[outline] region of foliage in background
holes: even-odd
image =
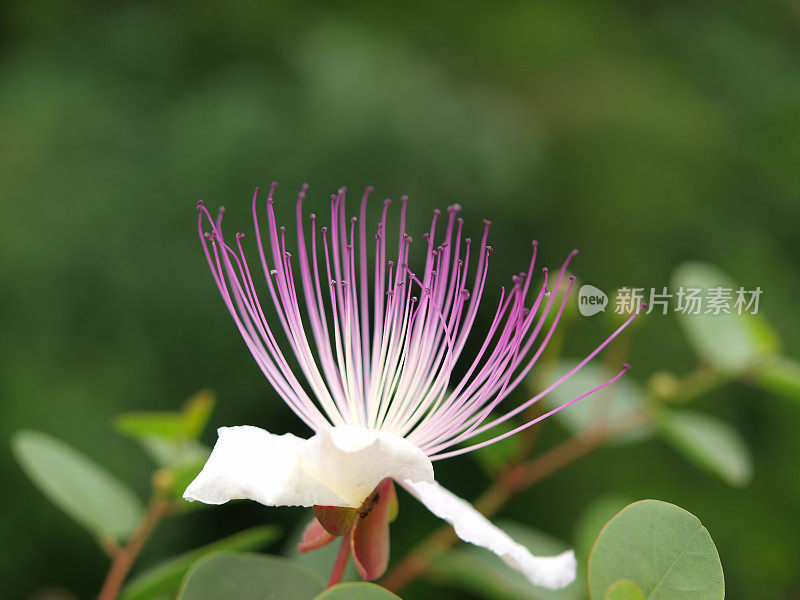
[[[797,12],[791,3],[777,2],[741,3],[494,3],[485,6],[442,3],[410,11],[399,5],[357,3],[351,8],[313,8],[294,3],[56,3],[7,3],[2,10],[0,203],[6,224],[0,237],[0,365],[0,433],[6,443],[19,428],[49,432],[100,463],[144,499],[152,466],[138,448],[108,429],[111,417],[130,410],[176,410],[178,398],[207,385],[222,394],[213,425],[247,422],[290,431],[295,424],[261,379],[211,289],[194,230],[196,199],[243,207],[255,186],[279,180],[279,218],[290,219],[294,192],[307,179],[317,207],[338,186],[374,184],[381,194],[412,196],[409,229],[420,229],[432,208],[460,201],[473,232],[484,216],[494,221],[496,263],[514,264],[536,236],[550,265],[578,245],[582,251],[573,267],[583,280],[607,289],[668,285],[677,264],[699,259],[716,264],[739,284],[764,288],[762,307],[785,346],[754,373],[718,373],[707,347],[696,351],[709,368],[698,371],[675,317],[654,315],[640,322],[629,356],[635,381],[653,397],[667,396],[686,373],[698,393],[688,414],[679,402],[655,425],[667,441],[719,479],[697,472],[656,437],[606,448],[520,495],[503,515],[566,541],[586,511],[615,497],[666,499],[701,517],[719,548],[730,598],[788,598],[799,591],[800,491],[794,458],[800,454],[797,363],[800,331],[797,220],[800,209],[800,83],[797,76]],[[0,562],[6,595],[23,598],[48,585],[68,589],[85,598],[96,592],[106,563],[90,538],[55,511],[25,481],[10,452],[0,453],[5,500]],[[274,518],[291,529],[297,516],[242,504],[215,511],[194,511],[165,523],[142,553],[140,569]],[[406,527],[393,529],[393,556],[401,556],[429,530],[427,516],[405,502]],[[441,478],[465,496],[476,495],[483,486],[468,459],[441,466]],[[574,322],[565,356],[579,356],[608,322],[600,316]],[[408,589],[413,598],[463,598],[465,593],[427,582]],[[539,448],[550,448],[575,429],[568,421],[543,427]],[[725,440],[731,451],[713,456],[697,431]],[[246,230],[246,210],[229,211],[231,226]],[[741,459],[742,442],[749,448],[752,465]]]
[[[213,393],[204,390],[191,397],[180,412],[130,412],[113,418],[115,430],[139,442],[157,467],[150,479],[153,494],[146,510],[133,492],[92,460],[46,434],[23,430],[12,437],[12,448],[22,468],[46,496],[96,537],[100,546],[110,555],[111,564],[98,600],[165,600],[204,600],[224,597],[233,600],[258,600],[266,591],[274,597],[302,600],[344,597],[378,600],[397,596],[374,584],[345,583],[324,591],[324,572],[334,564],[329,551],[304,565],[290,545],[289,559],[231,552],[263,546],[276,538],[276,528],[257,527],[169,559],[126,584],[130,570],[158,523],[167,515],[185,513],[191,506],[182,499],[182,491],[201,469],[211,450],[198,440],[210,418],[215,401]],[[656,432],[686,457],[733,487],[747,486],[753,474],[750,450],[737,430],[715,416],[674,407],[728,384],[733,376],[764,383],[760,373],[774,364],[793,364],[777,354],[777,336],[762,316],[758,328],[746,325],[751,317],[732,318],[701,315],[681,320],[691,347],[707,359],[680,380],[664,373],[654,376],[647,390],[628,380],[558,415],[574,437],[536,460],[528,457],[535,448],[535,431],[474,452],[473,457],[493,482],[475,505],[490,517],[515,495],[576,459],[604,445],[641,443]],[[532,600],[639,600],[721,600],[726,596],[720,557],[708,531],[693,514],[666,502],[646,500],[630,504],[600,529],[617,500],[587,510],[574,540],[582,568],[576,581],[563,590],[549,591],[532,587],[521,574],[512,572],[492,553],[477,547],[449,549],[457,540],[435,534],[418,544],[383,580],[388,589],[400,589],[422,576],[490,600],[525,598]],[[534,553],[553,555],[571,546],[520,523],[509,522],[502,527]],[[559,405],[606,380],[603,366],[594,365],[547,399]],[[678,267],[675,279],[680,286],[689,272],[691,285],[707,290],[725,277],[709,265],[694,263]],[[570,361],[559,360],[557,342],[539,365],[538,390]],[[606,367],[630,345],[628,330],[606,352]],[[575,451],[552,467],[546,467],[547,458],[575,445]],[[566,316],[567,323],[578,314],[572,309]],[[719,340],[734,340],[722,346],[713,342]],[[588,560],[586,549],[595,537]]]

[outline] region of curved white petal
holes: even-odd
[[[309,440],[303,451],[301,461],[302,467],[309,475],[345,500],[351,507],[359,507],[383,479],[389,479],[433,482],[433,469],[431,461],[417,446],[396,434],[354,426],[340,426],[320,432]]]
[[[433,513],[453,525],[457,535],[463,540],[488,549],[500,556],[508,565],[524,574],[532,584],[549,589],[557,589],[567,586],[575,579],[577,563],[573,550],[551,557],[538,557],[531,554],[527,548],[516,542],[502,530],[495,526],[469,503],[450,492],[435,482],[431,483],[422,481],[414,482],[406,480],[399,482]]]
[[[342,426],[324,430],[307,440],[288,434],[278,436],[253,426],[220,427],[218,440],[206,465],[184,494],[184,499],[218,505],[234,499],[249,499],[271,506],[303,506],[322,505],[359,507],[383,479],[388,477],[413,481],[433,481],[433,467],[427,456],[412,443],[394,434],[352,426]]]
[[[300,456],[307,441],[290,434],[275,435],[257,427],[247,426],[223,427],[218,429],[218,440],[202,471],[188,487],[183,495],[186,500],[203,502],[209,504],[221,504],[233,499],[250,499],[269,506],[311,506],[315,504],[340,505],[345,503],[340,497],[305,473],[300,466]]]

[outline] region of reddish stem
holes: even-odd
[[[137,530],[129,540],[127,545],[117,550],[114,554],[111,567],[104,582],[103,586],[98,596],[98,600],[113,600],[117,598],[130,569],[146,541],[159,521],[168,512],[169,502],[153,498],[144,517]]]
[[[328,587],[332,587],[340,582],[344,574],[350,554],[351,547],[350,544],[350,536],[349,533],[343,536],[341,546],[329,580]]]

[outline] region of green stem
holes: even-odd
[[[730,378],[708,367],[699,367],[691,373],[678,380],[676,391],[663,400],[676,404],[686,403],[730,381]]]

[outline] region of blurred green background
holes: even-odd
[[[296,192],[303,181],[310,183],[310,206],[323,211],[329,194],[345,184],[356,194],[372,183],[379,198],[411,195],[409,232],[422,233],[432,208],[460,202],[469,228],[476,233],[483,217],[493,220],[494,266],[490,283],[496,287],[525,267],[532,237],[540,240],[545,264],[556,265],[575,246],[582,250],[571,267],[580,278],[605,289],[664,286],[678,263],[695,258],[715,264],[747,288],[762,287],[761,311],[779,332],[787,356],[800,355],[800,168],[800,10],[795,2],[651,2],[335,3],[317,6],[291,2],[44,2],[5,2],[0,47],[0,323],[0,472],[4,498],[0,532],[0,575],[3,598],[27,598],[49,586],[89,599],[98,590],[107,562],[90,537],[49,504],[23,475],[7,448],[10,434],[23,426],[49,432],[96,458],[146,496],[151,465],[134,444],[110,431],[110,418],[124,410],[177,409],[186,397],[203,386],[215,389],[220,399],[204,441],[214,442],[214,426],[245,423],[306,434],[266,384],[228,317],[209,276],[196,235],[195,202],[227,206],[228,231],[246,230],[252,189],[278,180],[278,218],[291,225]],[[741,383],[703,397],[695,406],[735,424],[753,451],[756,477],[747,488],[734,489],[699,471],[657,440],[602,450],[541,483],[514,501],[504,513],[566,540],[584,507],[608,491],[633,499],[652,497],[674,502],[699,516],[718,544],[730,599],[800,599],[800,403]],[[139,566],[255,524],[277,522],[291,526],[308,517],[303,511],[242,504],[184,515],[158,529]],[[638,325],[630,358],[640,383],[659,370],[686,373],[696,361],[673,318],[653,314]],[[404,526],[392,528],[394,561],[436,522],[406,496],[401,497]],[[442,482],[467,498],[485,487],[468,456],[436,465]],[[567,354],[581,357],[606,329],[600,316],[573,324]],[[435,580],[409,589],[410,597],[467,598]],[[540,444],[545,449],[567,436],[559,424],[546,424]],[[492,316],[488,300],[482,325]]]

